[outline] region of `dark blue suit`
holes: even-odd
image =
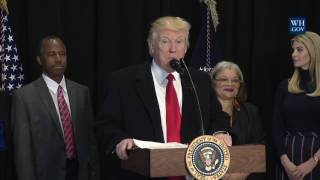
[[[151,61],[147,61],[146,63],[120,70],[112,74],[112,78],[107,98],[98,119],[97,129],[98,137],[103,149],[110,153],[120,141],[126,138],[132,138],[149,141],[164,142],[160,116],[160,111],[155,91],[151,70]],[[217,130],[228,130],[229,116],[221,111],[221,107],[215,96],[211,87],[211,82],[208,75],[199,71],[191,70],[191,75],[194,81],[199,97],[200,104],[202,112],[205,134],[211,134]],[[182,110],[181,143],[190,143],[196,137],[201,135],[201,124],[197,107],[190,83],[186,75],[181,76],[182,90]],[[145,179],[137,174],[133,174],[127,171],[117,169],[120,171],[113,171],[115,179]]]

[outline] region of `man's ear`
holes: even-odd
[[[39,56],[36,57],[36,58],[39,65],[42,66],[42,64],[41,60]]]

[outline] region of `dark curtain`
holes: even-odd
[[[188,64],[199,29],[200,5],[198,0],[81,0],[9,0],[10,17],[12,22],[21,59],[25,68],[27,82],[34,80],[41,74],[35,59],[38,49],[38,42],[44,35],[53,34],[61,36],[67,45],[68,53],[68,68],[66,76],[71,79],[90,87],[96,113],[99,111],[99,106],[104,98],[111,72],[124,67],[144,62],[148,57],[146,39],[150,23],[158,17],[166,15],[180,16],[188,20],[192,25],[190,41],[191,46],[186,58]],[[285,0],[281,1],[271,0],[217,0],[217,5],[220,22],[218,33],[218,38],[220,59],[224,59],[236,62],[243,71],[247,86],[249,100],[260,108],[267,134],[268,160],[268,179],[272,179],[273,160],[272,147],[269,139],[271,124],[273,98],[276,86],[280,80],[289,77],[292,70],[292,64],[290,60],[290,45],[289,41],[291,37],[288,33],[288,16],[307,16],[307,29],[320,33],[320,10],[320,1],[316,0],[301,1],[297,0]],[[109,163],[104,158],[105,166]]]
[[[274,179],[274,165],[278,160],[274,154],[271,139],[271,122],[274,96],[278,83],[282,80],[291,76],[293,68],[291,60],[291,51],[290,40],[293,36],[289,34],[288,27],[288,21],[289,17],[300,16],[305,16],[307,20],[307,30],[320,33],[320,13],[318,9],[320,1],[314,0],[305,1],[293,0],[275,1],[277,0],[266,0],[262,1],[248,0],[234,1],[232,0],[218,1],[218,11],[220,15],[219,38],[221,58],[236,62],[242,70],[244,75],[248,93],[249,101],[258,106],[263,119],[264,126],[267,136],[266,140],[267,148],[267,179]]]

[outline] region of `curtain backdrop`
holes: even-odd
[[[54,34],[61,36],[67,45],[68,55],[68,64],[67,77],[90,87],[96,113],[99,111],[99,105],[103,101],[111,72],[124,67],[144,62],[148,57],[147,45],[146,40],[150,22],[161,16],[170,15],[183,17],[190,22],[192,26],[190,39],[191,45],[186,58],[188,63],[199,29],[200,4],[198,0],[68,0],[9,0],[8,4],[17,44],[25,70],[27,83],[40,76],[40,69],[36,63],[36,58],[39,40],[45,35]],[[217,0],[217,6],[220,22],[217,35],[221,59],[225,59],[236,62],[243,71],[245,78],[250,101],[259,107],[267,134],[268,155],[270,153],[268,160],[268,179],[272,179],[273,156],[269,136],[271,124],[273,98],[276,87],[280,80],[289,77],[292,70],[292,64],[290,58],[291,49],[289,41],[291,37],[288,33],[288,18],[292,16],[307,16],[307,29],[320,33],[320,0],[314,0],[303,1],[297,0],[237,0]]]

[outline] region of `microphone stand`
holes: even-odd
[[[189,79],[191,83],[194,94],[194,96],[196,100],[198,110],[200,119],[201,129],[201,135],[204,135],[205,134],[204,129],[203,120],[202,113],[199,101],[198,95],[196,89],[194,85],[194,83],[188,68],[187,68],[186,64],[182,58],[180,61],[181,63],[184,67],[187,73]]]

